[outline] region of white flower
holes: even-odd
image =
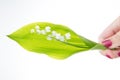
[[[45,30],[46,32],[50,32],[51,31],[51,27],[47,26],[46,28],[45,26]]]
[[[47,38],[47,40],[52,40],[52,35],[48,35]]]
[[[40,31],[42,30],[37,29],[36,32],[39,34],[43,33]]]
[[[56,31],[52,31],[52,36],[56,36],[57,32]]]
[[[52,40],[52,38],[51,37],[47,37],[47,40]]]
[[[40,27],[41,26],[37,25],[36,24],[35,29],[31,29],[30,32],[30,33],[34,33],[37,32],[35,33],[45,35],[47,40],[58,39],[56,40],[62,41],[66,41],[66,40],[71,38],[71,34],[69,32],[63,35],[60,34],[62,33],[58,33],[58,32],[54,30],[51,32],[51,28],[50,26],[46,26],[45,29],[41,30],[40,31]],[[46,32],[50,32],[49,34]],[[46,36],[46,34],[47,34],[47,35]]]
[[[66,33],[65,36],[66,39],[70,39],[71,38],[71,34],[70,33]]]
[[[35,28],[36,30],[40,29],[39,25],[36,25]]]
[[[31,28],[30,33],[34,33],[35,31],[36,30],[32,29]]]
[[[65,41],[65,40],[64,36],[60,36],[59,40],[61,41]]]
[[[61,34],[60,33],[56,33],[55,38],[59,40],[61,36]]]
[[[41,34],[45,35],[46,34],[45,30],[41,30]]]

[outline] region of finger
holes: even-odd
[[[111,59],[117,58],[120,57],[120,49],[116,50],[108,50],[110,49],[102,51],[101,50],[101,54]]]
[[[120,44],[120,31],[114,35],[106,40],[101,43],[108,48],[119,48]]]
[[[117,18],[117,19],[113,21],[113,23],[108,26],[102,33],[99,37],[100,42],[101,42],[106,39],[112,36],[117,33],[120,29],[120,17]]]

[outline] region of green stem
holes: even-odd
[[[101,44],[97,43],[94,47],[91,48],[91,50],[105,50],[107,48]]]

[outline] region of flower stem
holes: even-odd
[[[98,43],[97,42],[95,46],[90,49],[92,50],[105,50],[107,48],[103,45]]]

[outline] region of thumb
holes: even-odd
[[[118,32],[114,35],[103,41],[102,43],[105,47],[110,48],[120,48],[120,31]]]

